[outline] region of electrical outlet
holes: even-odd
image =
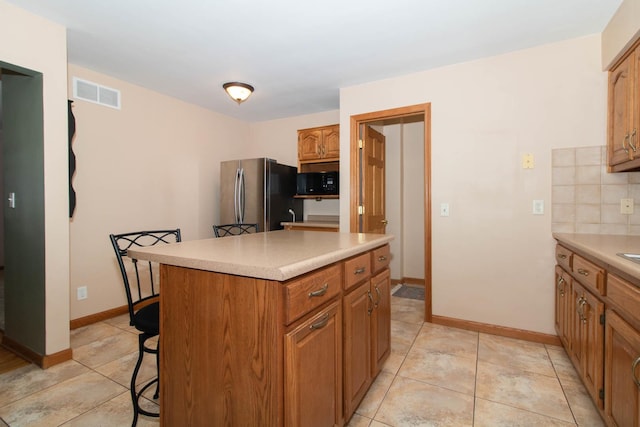
[[[634,204],[633,199],[621,199],[620,202],[620,213],[629,215],[634,213],[633,212]]]
[[[522,167],[525,169],[533,169],[534,167],[534,159],[533,154],[524,154],[522,158]]]
[[[88,298],[87,286],[82,286],[77,288],[77,300],[83,300]]]

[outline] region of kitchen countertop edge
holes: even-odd
[[[312,231],[275,231],[275,232],[251,234],[231,237],[186,241],[176,244],[130,249],[128,254],[134,258],[171,265],[228,274],[278,281],[285,281],[328,265],[384,245],[393,239],[393,235],[345,233],[319,233]],[[311,248],[304,245],[306,238],[318,244]],[[283,256],[272,256],[271,251],[280,251]],[[300,239],[300,243],[296,243],[296,239]]]
[[[640,236],[620,235],[590,234],[564,233],[553,233],[553,237],[560,243],[575,249],[602,261],[613,269],[624,273],[634,278],[640,282],[640,264],[634,262],[623,258],[617,255],[619,253],[640,253]]]

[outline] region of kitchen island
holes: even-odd
[[[390,350],[390,322],[389,235],[276,231],[131,250],[129,256],[160,263],[160,400],[162,425],[221,426],[285,425],[340,426],[348,420],[380,369]]]

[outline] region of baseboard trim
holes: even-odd
[[[39,354],[17,342],[3,335],[1,345],[28,361],[35,364],[41,368],[46,369],[52,366],[72,359],[72,349],[66,349],[50,355],[43,355]]]
[[[401,278],[403,279],[391,279],[391,285],[394,286],[398,284],[406,284],[419,285],[424,287],[425,285],[425,279],[406,277]]]
[[[432,315],[432,323],[447,326],[478,332],[480,332],[538,343],[558,346],[562,345],[560,339],[557,335],[553,335],[519,329],[459,319],[442,316]]]
[[[70,329],[73,330],[81,327],[86,326],[102,321],[109,319],[122,314],[128,313],[128,305],[123,305],[125,306],[118,307],[108,310],[83,317],[71,320],[70,323]]]

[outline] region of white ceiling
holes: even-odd
[[[339,109],[339,88],[401,75],[602,31],[622,0],[253,0],[6,0],[11,3],[63,25],[68,29],[68,61],[72,63],[250,122]],[[250,99],[239,106],[220,88],[224,82],[236,80],[252,84],[256,90]]]

